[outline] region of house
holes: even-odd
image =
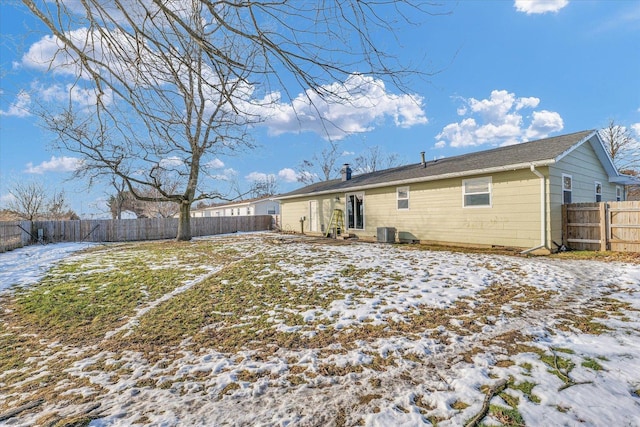
[[[344,223],[342,231],[363,239],[375,240],[383,227],[394,228],[394,240],[478,246],[499,246],[520,248],[527,252],[549,252],[562,238],[562,203],[625,200],[625,184],[634,183],[633,178],[617,172],[596,131],[584,131],[566,135],[431,161],[424,161],[424,152],[419,163],[353,176],[347,164],[343,169],[341,179],[316,183],[280,196],[283,229],[301,230],[309,234],[325,234],[335,227],[330,220],[335,209],[341,209]]]
[[[228,216],[241,216],[264,215],[278,215],[280,212],[280,202],[270,197],[262,197],[234,202],[225,204],[219,204],[199,209],[191,209],[191,217],[205,217]]]

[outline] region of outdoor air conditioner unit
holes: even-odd
[[[394,243],[395,239],[396,229],[392,227],[378,227],[377,230],[377,242],[382,243]]]

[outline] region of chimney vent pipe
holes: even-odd
[[[349,165],[350,164],[345,163],[341,169],[342,181],[346,181],[351,180],[352,171]]]

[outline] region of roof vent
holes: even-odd
[[[423,150],[420,154],[421,154],[421,164],[424,169],[426,166],[425,153]]]
[[[345,163],[341,169],[342,181],[346,181],[351,180],[352,172],[351,168],[350,168],[349,164]]]

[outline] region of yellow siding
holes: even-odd
[[[334,208],[339,208],[343,209],[344,197],[342,197],[339,204],[335,199],[336,195],[329,196],[305,197],[293,201],[289,200],[282,200],[280,205],[283,231],[301,232],[301,223],[300,219],[304,216],[305,220],[303,225],[305,234],[321,234],[329,225],[330,218]],[[309,202],[312,200],[317,200],[318,214],[318,231],[315,233],[311,233],[311,226],[310,221],[311,215]]]
[[[463,208],[462,178],[458,178],[413,184],[409,185],[409,210],[397,210],[396,186],[365,190],[364,204],[365,230],[347,230],[361,238],[372,240],[376,238],[377,227],[395,227],[403,240],[431,241],[454,244],[491,245],[527,248],[540,245],[540,180],[527,169],[490,175],[492,179],[492,207]],[[300,231],[300,217],[309,215],[309,201],[311,197],[292,200],[282,200],[283,228],[295,231]],[[345,194],[340,192],[340,204],[335,201],[336,194],[317,199],[323,224],[327,227],[333,207],[344,208]],[[309,224],[305,223],[305,233],[309,228]]]

